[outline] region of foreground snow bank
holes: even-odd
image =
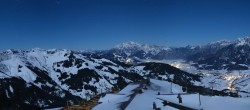
[[[249,110],[250,106],[250,98],[235,98],[231,97],[213,96],[200,96],[201,104],[200,106],[199,98],[199,94],[188,94],[186,95],[181,95],[183,103],[179,104],[178,102],[177,95],[161,95],[156,98],[158,98],[171,102],[177,104],[192,108],[196,109],[200,109],[203,108],[203,110]]]
[[[139,94],[138,93],[125,109],[126,110],[152,110],[153,108],[153,103],[155,102],[158,108],[161,108],[161,110],[176,110],[178,109],[168,106],[163,106],[162,101],[163,100],[170,102],[187,107],[196,109],[211,110],[249,110],[250,106],[250,98],[235,98],[231,97],[213,96],[205,96],[201,95],[200,98],[200,102],[199,99],[199,94],[191,94],[183,93],[181,87],[181,86],[173,84],[172,85],[172,93],[171,90],[171,83],[166,81],[159,80],[155,80],[151,79],[151,85],[147,87],[149,89],[142,89],[143,93]],[[99,100],[99,102],[103,102],[102,103],[96,106],[93,110],[120,110],[119,105],[123,102],[128,101],[129,97],[129,95],[133,93],[132,89],[133,90],[139,86],[138,84],[130,84],[117,94],[108,94],[104,97]],[[179,104],[177,96],[178,92],[183,94],[181,95],[183,103]],[[164,95],[158,95],[158,91],[159,92]]]

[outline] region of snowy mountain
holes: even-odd
[[[218,41],[199,46],[174,47],[168,47],[153,45],[146,44],[142,44],[130,41],[131,42],[122,43],[109,50],[92,52],[87,53],[85,52],[83,53],[84,55],[99,58],[104,58],[112,60],[121,62],[125,62],[129,59],[133,59],[134,63],[142,62],[146,60],[180,60],[178,59],[184,60],[188,62],[192,62],[193,66],[199,69],[204,69],[209,70],[213,69],[218,70],[224,69],[233,70],[244,70],[248,69],[248,65],[250,64],[250,37],[246,37],[244,38],[240,38],[234,41],[228,41],[226,40]]]
[[[130,41],[131,42],[124,43],[118,44],[120,45],[115,46],[114,50],[118,50],[116,51],[120,50],[118,51],[123,52],[128,56],[135,54],[136,54],[137,51],[142,51],[145,53],[143,54],[148,54],[155,55],[159,53],[161,51],[167,51],[171,49],[166,47],[154,45],[144,44],[142,44]]]
[[[135,61],[133,62],[141,62],[141,60],[149,59],[160,60],[165,60],[180,59],[184,59],[191,54],[194,54],[190,52],[196,49],[196,47],[190,46],[177,48],[173,47],[169,47],[161,46],[146,44],[142,44],[130,41],[131,42],[127,42],[116,45],[114,48],[108,50],[100,51],[92,53],[83,53],[83,54],[88,56],[106,58],[112,60],[123,62],[127,62],[125,61],[129,58],[131,58]]]
[[[221,70],[219,69],[238,70],[244,70],[248,69],[248,65],[250,64],[250,37],[246,37],[244,38],[240,38],[234,41],[228,42],[219,42],[204,46],[206,47],[205,51],[196,53],[196,54],[188,58],[191,58],[187,60],[195,62],[198,65],[194,65],[198,68],[201,69],[214,69]]]
[[[109,53],[113,53],[115,56],[119,56],[127,58],[130,57],[128,58],[133,58],[138,60],[143,59],[151,59],[155,56],[159,54],[160,52],[165,51],[170,51],[171,49],[172,48],[168,48],[163,46],[152,45],[146,44],[142,44],[130,41],[131,42],[122,43],[116,46],[115,47],[115,48],[109,50]]]
[[[129,73],[126,71],[124,71],[124,68],[108,60],[104,59],[98,59],[90,58],[76,54],[69,50],[59,50],[55,49],[51,50],[33,49],[29,51],[17,51],[9,50],[5,52],[1,53],[0,69],[1,99],[1,107],[10,107],[9,104],[13,105],[12,107],[31,107],[44,108],[51,107],[62,106],[66,105],[66,100],[72,104],[77,102],[77,101],[85,99],[87,94],[94,95],[92,94],[109,91],[113,87],[117,87],[122,88],[128,83],[132,81],[141,79],[142,77],[137,74]],[[118,72],[119,71],[123,71],[124,72]]]
[[[130,65],[119,62],[115,62],[102,58],[95,58],[81,55],[65,49],[52,49],[48,50],[40,49],[32,49],[27,51],[15,50],[10,50],[0,53],[0,88],[1,98],[0,100],[2,108],[13,109],[26,109],[37,108],[35,109],[44,108],[59,107],[67,105],[77,104],[82,100],[86,100],[86,96],[108,92],[113,88],[124,88],[128,83],[137,81],[143,79],[143,77],[151,77],[169,80],[177,84],[189,86],[194,85],[194,82],[199,82],[201,77],[180,70],[167,64],[155,63],[144,63],[137,65]]]

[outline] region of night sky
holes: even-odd
[[[0,45],[0,51],[11,49],[20,49],[41,48],[45,49],[54,48],[63,48],[76,50],[81,49],[108,49],[114,47],[116,44],[129,41],[167,46],[175,46],[200,45],[219,40],[234,40],[239,37],[250,36],[250,0],[0,0],[0,36],[1,40]]]

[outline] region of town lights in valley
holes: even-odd
[[[227,89],[235,91],[233,90],[237,90],[236,89],[233,85],[234,80],[235,80],[242,77],[243,76],[237,75],[227,75],[223,78],[228,82],[228,86]]]

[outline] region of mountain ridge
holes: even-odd
[[[79,100],[86,100],[86,96],[109,92],[112,88],[116,88],[116,89],[125,87],[129,83],[144,79],[149,73],[155,76],[160,73],[162,77],[169,79],[169,75],[173,75],[173,80],[181,79],[178,83],[182,84],[186,83],[192,85],[194,81],[199,81],[199,76],[188,75],[191,74],[180,71],[172,72],[168,74],[163,70],[155,70],[151,67],[145,69],[146,64],[136,65],[131,65],[120,62],[116,62],[103,58],[95,58],[79,54],[72,51],[63,49],[59,50],[32,49],[29,51],[24,51],[14,52],[16,51],[1,53],[0,56],[0,86],[0,91],[1,95],[0,104],[0,108],[11,109],[16,109],[47,108],[65,106],[67,102],[71,105],[79,103]],[[152,64],[156,66],[169,68],[166,70],[171,70],[172,66],[165,64]],[[174,77],[176,74],[179,77]],[[193,79],[192,81],[186,79]]]

